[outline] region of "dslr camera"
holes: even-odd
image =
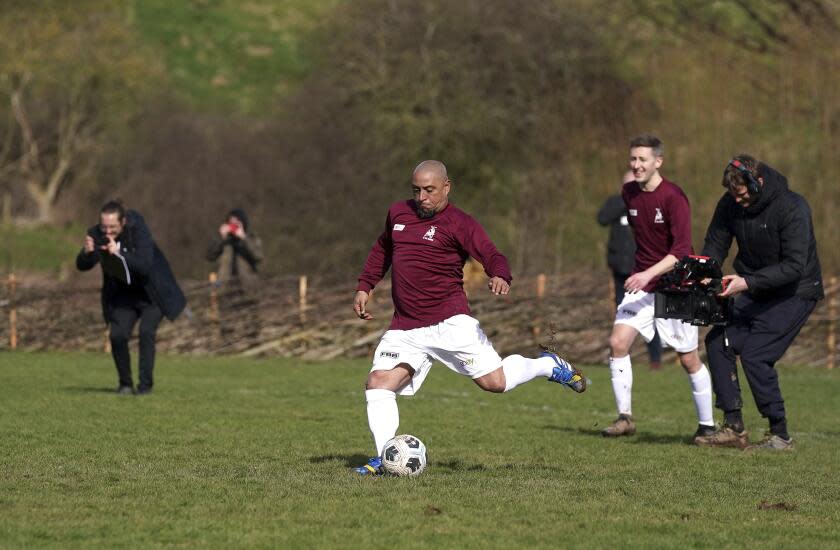
[[[717,295],[725,289],[721,268],[717,261],[708,256],[684,256],[676,265],[674,270],[663,275],[658,282],[655,291],[655,317],[681,320],[696,326],[726,325],[731,317],[734,300],[730,297],[721,297]]]

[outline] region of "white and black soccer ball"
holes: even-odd
[[[420,474],[426,467],[427,462],[425,446],[420,439],[412,435],[402,434],[390,439],[384,446],[381,458],[382,467],[387,473],[398,476],[415,476]]]

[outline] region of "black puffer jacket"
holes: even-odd
[[[824,297],[820,263],[818,259],[810,208],[803,196],[789,190],[786,177],[770,167],[760,163],[759,174],[765,183],[758,197],[747,209],[739,206],[728,192],[719,201],[706,234],[703,254],[722,262],[727,257],[733,236],[738,244],[738,253],[734,261],[734,270],[747,281],[750,295],[757,299],[798,295],[802,298],[818,300]]]

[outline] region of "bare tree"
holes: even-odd
[[[87,83],[69,91],[51,127],[44,127],[40,136],[33,124],[26,105],[26,89],[32,78],[30,74],[14,75],[10,78],[11,84],[8,94],[10,123],[7,127],[0,156],[0,181],[18,180],[23,183],[26,193],[36,206],[37,210],[35,218],[37,222],[44,223],[53,221],[53,208],[63,187],[71,178],[74,165],[78,162],[82,153],[90,149],[96,132],[91,111],[91,84]],[[12,157],[13,150],[17,152],[17,158]]]

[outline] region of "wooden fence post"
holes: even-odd
[[[299,277],[299,314],[301,323],[305,323],[306,321],[307,295],[307,291],[308,283],[306,274]]]
[[[838,281],[836,276],[832,276],[829,280],[828,312],[829,318],[829,325],[827,337],[827,346],[828,356],[826,365],[828,369],[833,369],[836,365],[836,335],[838,307],[838,302],[837,295],[838,291],[837,284]]]
[[[17,312],[14,301],[17,282],[13,272],[8,275],[7,284],[8,288],[9,304],[10,309],[9,314],[10,333],[9,338],[10,349],[13,350],[17,349],[18,340],[17,327]]]
[[[218,309],[218,302],[217,285],[218,277],[216,272],[210,272],[208,278],[210,286],[210,318],[211,322],[215,322],[219,320]]]

